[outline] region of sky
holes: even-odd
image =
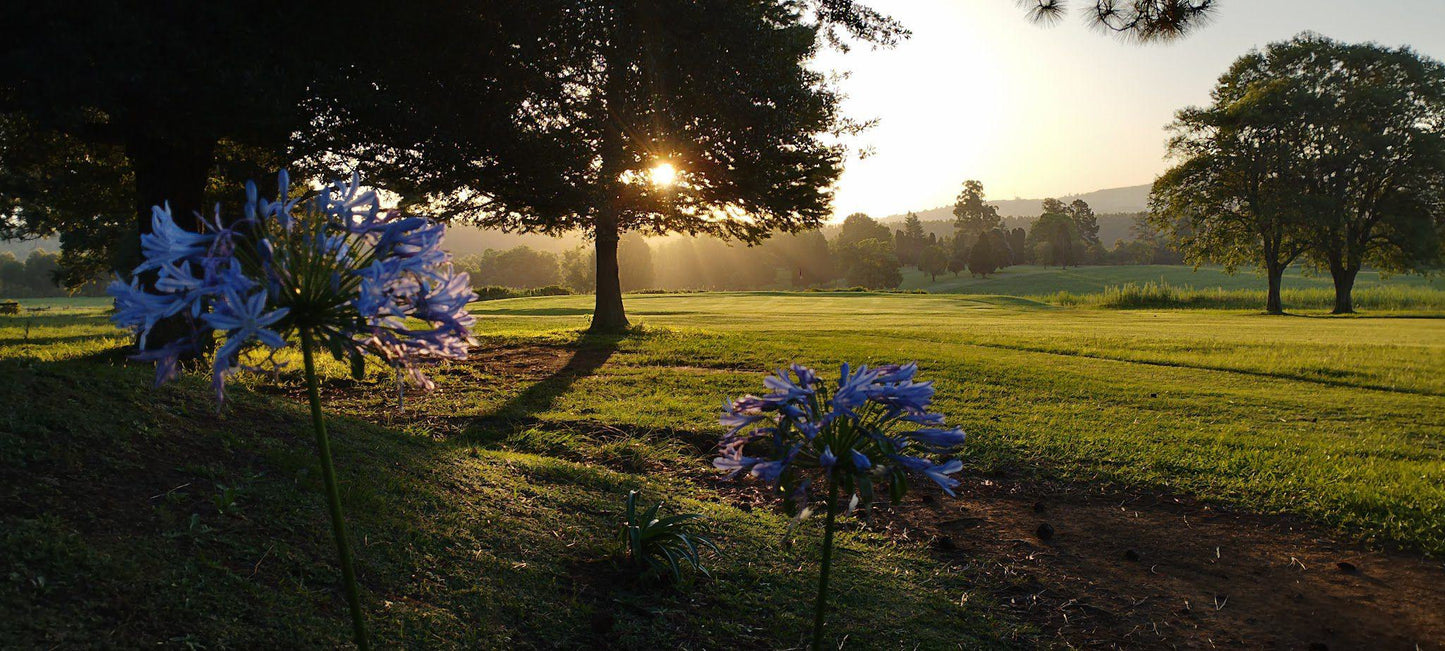
[[[878,119],[877,125],[849,143],[873,150],[867,158],[850,157],[835,194],[835,216],[864,212],[876,217],[951,204],[963,180],[979,179],[991,199],[1036,198],[1148,183],[1165,168],[1165,128],[1178,108],[1207,103],[1211,87],[1238,55],[1307,30],[1345,41],[1372,41],[1391,46],[1407,45],[1435,59],[1445,59],[1445,0],[1222,0],[1211,23],[1179,42],[1144,45],[1127,43],[1084,24],[1083,10],[1091,0],[1075,0],[1066,20],[1048,27],[1031,24],[1013,0],[876,0],[867,4],[891,14],[913,32],[912,38],[889,50],[855,46],[850,53],[824,52],[815,63],[820,69],[848,73],[838,86],[846,95],[844,113],[858,120]]]

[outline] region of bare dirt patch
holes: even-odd
[[[1374,550],[1337,541],[1330,531],[1286,517],[1230,512],[1182,499],[1022,480],[968,478],[957,500],[926,498],[895,507],[884,519],[902,534],[927,540],[939,556],[982,573],[996,598],[1017,616],[1040,626],[1046,637],[1068,646],[1151,648],[1440,649],[1445,637],[1445,564],[1409,552]]]

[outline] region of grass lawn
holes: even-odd
[[[476,304],[482,361],[438,369],[438,392],[408,396],[407,415],[395,414],[389,374],[353,382],[334,364],[325,387],[369,613],[377,638],[389,645],[511,647],[784,647],[801,642],[814,568],[815,522],[789,536],[786,517],[763,509],[742,509],[706,465],[721,399],[760,389],[761,372],[795,360],[829,369],[841,361],[916,361],[939,388],[939,409],[970,432],[968,472],[1013,471],[1066,480],[1145,486],[1263,512],[1293,513],[1374,540],[1445,554],[1445,319],[1293,316],[1217,311],[1125,311],[1059,308],[1020,298],[856,293],[629,295],[628,308],[638,331],[627,337],[583,337],[592,298],[584,296],[509,299]],[[340,643],[348,634],[295,371],[237,381],[219,418],[202,372],[152,392],[147,368],[120,364],[110,351],[125,340],[93,309],[36,317],[24,343],[24,316],[0,318],[0,536],[1,638],[38,646],[107,640],[118,646],[195,643],[227,647]],[[857,648],[1033,646],[1032,633],[974,596],[968,570],[939,561],[920,544],[849,524],[835,578],[840,582],[832,635]],[[611,566],[612,530],[628,488],[708,516],[727,555],[710,561],[716,578],[674,590],[632,583]]]
[[[955,293],[1024,296],[1050,295],[1056,292],[1087,293],[1101,292],[1108,287],[1128,284],[1165,283],[1177,287],[1191,287],[1196,289],[1255,290],[1263,291],[1267,286],[1264,277],[1245,269],[1231,275],[1216,267],[1204,267],[1196,270],[1189,266],[1169,265],[1137,265],[1089,266],[1064,269],[1031,265],[1020,265],[1006,268],[987,278],[972,277],[966,271],[958,275],[941,274],[935,283],[927,274],[912,268],[905,268],[902,289],[925,289],[933,293]],[[1363,270],[1356,280],[1356,288],[1363,289],[1380,285],[1401,286],[1428,286],[1445,289],[1445,283],[1437,279],[1428,279],[1418,276],[1393,276],[1383,280],[1377,272]],[[1297,266],[1287,270],[1283,284],[1284,289],[1333,288],[1328,273],[1308,276]]]

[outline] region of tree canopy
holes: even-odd
[[[0,202],[6,235],[43,236],[61,232],[69,262],[89,273],[100,268],[130,270],[138,256],[135,234],[150,229],[150,207],[168,202],[180,224],[195,229],[195,213],[219,199],[235,200],[241,180],[290,164],[294,177],[305,178],[307,168],[357,167],[382,184],[418,197],[459,191],[531,205],[566,192],[565,180],[533,168],[551,159],[550,144],[531,133],[540,95],[549,91],[547,67],[555,62],[538,55],[540,29],[551,25],[567,3],[545,1],[525,4],[485,0],[427,4],[426,9],[384,3],[160,2],[138,4],[83,0],[72,3],[8,3],[0,13]],[[359,34],[387,34],[385,48]],[[457,167],[456,156],[465,154],[469,166]]]
[[[755,244],[772,234],[817,228],[830,214],[833,182],[841,172],[843,149],[828,136],[854,128],[839,112],[839,96],[808,63],[835,27],[852,36],[887,42],[903,33],[890,21],[851,2],[787,3],[633,2],[581,2],[551,25],[543,40],[547,59],[556,61],[556,92],[544,98],[546,119],[538,121],[538,134],[559,145],[559,176],[578,191],[562,194],[554,209],[477,210],[470,216],[478,224],[512,230],[552,232],[582,229],[594,239],[598,266],[594,331],[615,331],[627,325],[618,282],[617,242],[623,232],[707,234]],[[671,184],[653,183],[649,171],[664,163],[676,172]]]
[[[958,233],[963,234],[971,241],[983,233],[998,227],[1002,220],[996,207],[986,202],[982,183],[976,180],[967,180],[956,199],[953,211],[955,218],[955,228]]]
[[[1352,311],[1350,295],[1355,275],[1364,263],[1395,271],[1425,270],[1439,264],[1441,235],[1445,222],[1445,67],[1404,48],[1344,44],[1309,33],[1240,57],[1220,79],[1209,106],[1181,109],[1173,125],[1169,152],[1180,161],[1156,181],[1151,200],[1153,225],[1170,233],[1189,261],[1258,266],[1269,276],[1268,312],[1281,312],[1280,281],[1284,269],[1303,254],[1330,271],[1336,286],[1335,312]]]

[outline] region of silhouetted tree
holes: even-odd
[[[470,256],[457,261],[457,266],[470,274],[470,280],[474,286],[495,285],[517,288],[534,288],[559,284],[562,278],[557,256],[549,252],[536,250],[526,246],[518,246],[502,251],[490,249],[479,255]]]
[[[901,263],[908,266],[919,266],[921,254],[925,247],[929,245],[922,223],[915,213],[909,212],[905,219],[903,228],[896,231],[894,238],[896,251]]]
[[[1068,205],[1067,212],[1076,225],[1083,243],[1087,245],[1100,246],[1099,231],[1099,224],[1096,216],[1089,204],[1081,199],[1076,199]]]
[[[1001,220],[996,207],[986,203],[982,183],[975,180],[967,180],[956,199],[953,211],[955,218],[955,231],[968,237],[970,242],[984,232],[998,227]]]
[[[1075,224],[1064,211],[1066,207],[1060,202],[1051,199],[1045,201],[1044,208],[1045,212],[1031,225],[1027,239],[1028,244],[1032,249],[1038,262],[1046,266],[1052,265],[1066,267],[1078,264],[1082,249],[1082,242]]]
[[[0,294],[9,297],[18,297],[24,295],[26,289],[25,274],[25,264],[21,261],[10,251],[0,251]]]
[[[936,244],[932,244],[924,248],[920,256],[919,269],[930,276],[931,280],[936,282],[938,274],[948,271],[949,252]]]
[[[948,242],[949,259],[947,269],[955,275],[967,268],[969,253],[974,241],[961,232],[951,237]]]
[[[981,276],[985,278],[999,268],[999,252],[995,250],[995,238],[984,236],[977,240],[970,251],[968,259],[968,269],[973,276]]]
[[[478,217],[478,224],[528,231],[584,230],[592,236],[597,256],[597,291],[591,330],[611,333],[627,327],[619,277],[617,244],[623,232],[708,234],[755,244],[776,231],[792,232],[818,227],[830,214],[833,183],[841,170],[842,150],[830,136],[854,128],[839,113],[839,97],[810,63],[820,44],[836,28],[854,37],[886,44],[903,33],[894,23],[851,2],[781,3],[712,3],[592,0],[575,3],[543,39],[547,59],[559,63],[557,82],[564,92],[544,98],[551,121],[538,124],[538,134],[575,153],[559,176],[581,191],[567,197],[561,213],[494,212]],[[661,188],[648,182],[648,171],[664,161],[676,169],[676,184]]]
[[[836,276],[832,257],[827,240],[820,230],[810,230],[792,234],[787,234],[775,236],[763,245],[765,250],[771,253],[777,266],[785,270],[789,276],[791,285],[795,287],[815,287],[824,285],[832,281]]]
[[[596,269],[595,252],[583,246],[563,252],[560,261],[560,267],[563,285],[575,292],[582,293],[589,293],[595,291],[596,281],[595,273]]]
[[[884,225],[863,213],[852,213],[845,218],[834,241],[835,246],[841,248],[849,247],[864,240],[875,239],[891,244],[893,240],[891,231]]]
[[[1007,231],[1006,236],[1009,248],[1013,255],[1013,264],[1028,264],[1031,260],[1031,256],[1026,241],[1027,237],[1027,233],[1024,228],[1018,227]]]
[[[843,246],[840,250],[840,260],[845,266],[846,282],[851,286],[859,286],[873,289],[896,288],[902,283],[901,266],[888,241],[875,239],[867,239]]]

